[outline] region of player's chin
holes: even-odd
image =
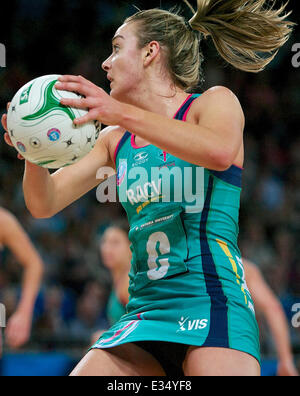
[[[110,94],[110,96],[114,99],[118,100],[120,95],[118,94],[118,90],[117,90],[113,87],[111,87]]]

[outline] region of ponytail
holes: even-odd
[[[267,0],[197,0],[198,8],[194,16],[189,22],[192,28],[203,34],[205,38],[209,36],[211,37],[217,50],[221,57],[236,68],[248,72],[260,72],[273,60],[280,48],[287,42],[292,31],[293,23],[285,20],[291,13],[284,13],[288,3],[284,4],[278,9],[274,9],[275,1],[273,0],[271,6],[266,6]],[[192,9],[191,5],[185,0],[184,0],[189,6]]]
[[[274,9],[274,5],[266,7],[267,0],[197,0],[198,8],[196,12],[188,1],[184,0],[191,10],[195,14],[189,23],[178,13],[157,9],[152,9],[138,12],[126,19],[124,23],[135,23],[135,29],[138,41],[138,47],[143,48],[152,41],[159,41],[165,61],[166,68],[174,84],[186,91],[191,91],[203,81],[201,67],[203,60],[203,56],[199,47],[202,37],[211,37],[219,54],[229,63],[238,69],[250,72],[260,72],[275,57],[280,47],[285,44],[291,34],[294,23],[285,20],[291,13],[284,13],[287,4],[283,5],[278,9]]]

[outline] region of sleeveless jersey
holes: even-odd
[[[241,256],[237,242],[239,229],[238,225],[242,177],[242,170],[234,165],[226,171],[219,172],[194,165],[172,155],[152,145],[137,148],[134,135],[126,131],[115,152],[117,175],[117,186],[120,200],[127,214],[130,225],[129,238],[131,242],[132,258],[129,289],[130,297],[125,313],[115,325],[100,338],[93,348],[109,348],[126,343],[144,341],[155,341],[207,347],[231,348],[251,354],[259,361],[259,335],[252,298],[246,285]],[[184,121],[193,102],[200,95],[190,95],[173,118]]]
[[[202,263],[202,269],[209,283],[208,288],[215,292],[221,292],[222,286],[217,278],[221,276],[230,289],[230,283],[240,283],[240,290],[247,298],[240,252],[237,243],[239,229],[238,225],[242,176],[242,169],[233,165],[228,171],[220,172],[206,169],[187,162],[173,156],[152,145],[137,148],[134,136],[127,131],[116,150],[117,186],[120,200],[127,214],[130,225],[129,237],[133,256],[130,277],[130,290],[131,294],[154,281],[171,277],[189,270],[188,262],[199,257]],[[175,119],[185,121],[193,101],[201,95],[191,95],[176,114]],[[228,258],[225,268],[218,268],[218,277],[213,257],[225,254]]]

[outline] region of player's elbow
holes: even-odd
[[[47,219],[51,218],[51,216],[47,214],[42,213],[33,211],[30,211],[31,214],[33,218],[38,219]]]
[[[232,165],[234,160],[232,153],[223,151],[221,152],[217,150],[216,150],[212,152],[211,157],[212,166],[211,169],[217,171],[225,171],[229,169]]]
[[[45,272],[44,268],[44,264],[41,258],[39,258],[37,262],[37,272],[38,272],[41,279],[43,278]]]
[[[44,199],[40,197],[35,197],[35,196],[31,194],[31,195],[25,193],[24,195],[26,207],[34,219],[48,219],[52,217],[56,214],[53,209],[53,205],[47,204],[47,199]]]
[[[27,207],[33,218],[38,219],[48,219],[54,216],[54,214],[48,209],[44,208],[40,208],[28,205],[27,206]]]
[[[41,279],[43,277],[44,273],[44,263],[42,259],[36,251],[35,256],[35,257],[30,258],[32,259],[29,263],[29,264],[32,268],[37,276]]]

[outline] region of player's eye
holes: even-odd
[[[113,45],[113,51],[114,53],[118,53],[120,48],[118,45]]]

